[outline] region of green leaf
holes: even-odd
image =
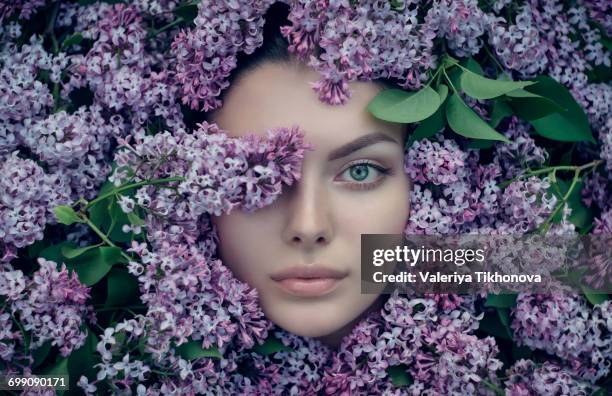
[[[534,83],[530,81],[517,81],[495,80],[484,77],[465,69],[461,76],[461,88],[466,94],[476,99],[490,99],[495,98],[518,89],[521,89]]]
[[[512,333],[502,322],[500,318],[500,314],[496,312],[486,312],[483,318],[479,324],[479,330],[491,335],[504,339],[508,340],[512,340]],[[496,311],[499,309],[498,307]]]
[[[124,268],[113,267],[110,271],[107,278],[107,297],[105,303],[106,307],[125,305],[129,305],[139,300],[139,284],[136,278]]]
[[[439,96],[441,105],[444,103],[447,98],[449,89],[448,88],[445,84],[440,84],[437,88],[437,92]]]
[[[450,82],[454,88],[455,90],[460,91],[461,89],[461,79],[462,71],[461,69],[457,67],[453,67],[453,68],[447,71],[446,72],[449,78]]]
[[[408,92],[398,89],[388,89],[381,92],[369,103],[368,109],[375,117],[386,121],[400,123],[410,123],[423,120],[431,116],[440,106],[440,95],[430,87],[426,87],[416,92]]]
[[[594,217],[591,209],[585,206],[582,201],[582,179],[576,183],[576,184],[572,192],[568,198],[567,203],[572,210],[572,212],[568,218],[569,221],[579,228],[584,228],[589,226],[592,222]],[[556,180],[556,187],[554,183],[550,188],[549,191],[555,195],[560,201],[569,189],[571,182],[558,178]],[[562,218],[562,213],[561,211],[553,217],[553,222],[560,222]]]
[[[450,96],[446,105],[446,116],[450,127],[458,134],[469,138],[478,139],[497,140],[510,143],[509,139],[496,131],[492,128],[464,103],[456,93]]]
[[[422,121],[418,127],[414,131],[410,136],[406,144],[406,148],[410,148],[414,142],[419,140],[433,136],[445,127],[445,122],[443,112],[443,105],[430,117]]]
[[[182,18],[190,24],[197,16],[198,12],[197,4],[192,2],[188,2],[183,5],[180,5],[173,10],[173,13],[178,17]]]
[[[83,221],[77,214],[70,206],[60,205],[61,206],[56,206],[53,210],[54,213],[58,222],[66,225],[70,225],[74,223],[82,223]]]
[[[506,94],[508,102],[516,114],[523,119],[530,120],[541,118],[550,114],[567,110],[552,99],[531,92],[524,89],[520,89]]]
[[[69,259],[75,258],[88,251],[102,245],[102,243],[99,244],[90,246],[89,246],[78,248],[74,248],[70,246],[66,245],[62,246],[61,248],[61,252],[63,256]]]
[[[510,309],[508,308],[497,308],[497,313],[501,323],[506,328],[508,332],[511,332],[510,323]]]
[[[223,356],[219,352],[217,348],[203,349],[200,341],[189,341],[177,347],[177,351],[179,355],[185,359],[190,361],[195,359],[204,357],[217,358],[221,359]]]
[[[58,244],[49,246],[45,248],[39,252],[38,257],[41,257],[51,261],[53,261],[59,264],[65,261],[62,253],[62,249],[66,247],[70,249],[76,249],[78,246],[73,242],[64,241]]]
[[[483,140],[477,139],[479,140],[470,140],[466,145],[467,148],[480,149],[488,149],[494,146],[496,142],[497,141],[491,140]]]
[[[548,76],[541,76],[536,78],[537,84],[528,88],[529,91],[552,99],[566,110],[561,111],[536,119],[529,121],[540,135],[553,140],[574,142],[577,141],[586,141],[595,143],[586,114],[567,89],[552,78]]]
[[[504,308],[514,308],[516,305],[517,294],[488,294],[486,299],[485,306],[489,307]]]
[[[471,57],[469,57],[463,62],[462,63],[464,67],[465,67],[472,72],[479,75],[483,75],[485,73],[480,65],[480,64]]]
[[[32,351],[32,356],[34,359],[33,367],[39,366],[45,359],[48,355],[51,348],[51,341],[47,341],[37,348]]]
[[[253,350],[261,355],[265,356],[279,352],[288,351],[293,351],[293,349],[285,345],[278,339],[271,335],[267,338],[263,344],[254,346]]]
[[[69,356],[67,357],[63,357],[58,360],[53,364],[42,371],[41,374],[45,375],[60,376],[64,375],[69,376],[68,364]],[[58,395],[62,395],[66,392],[63,389],[59,389],[55,391]]]
[[[391,366],[387,367],[386,371],[391,379],[394,386],[399,387],[408,386],[413,383],[413,379],[411,375],[408,371],[408,366],[402,364],[399,365]]]
[[[83,39],[83,37],[81,33],[75,33],[69,37],[64,40],[62,44],[62,49],[66,49],[73,45],[76,45],[81,43]]]
[[[94,332],[87,326],[87,336],[84,345],[70,354],[68,363],[68,367],[70,383],[70,389],[74,389],[81,375],[84,375],[90,379],[96,378],[97,369],[93,366],[98,363],[97,358],[97,353],[96,348],[98,340]]]
[[[77,259],[67,262],[67,267],[75,271],[79,278],[80,282],[88,286],[92,286],[101,280],[110,270],[114,264],[120,262],[121,256],[121,249],[117,247],[107,247],[105,246],[90,250],[81,255]]]
[[[143,226],[145,223],[140,217],[133,212],[129,212],[131,213],[127,213],[127,215],[128,219],[133,226]]]
[[[488,124],[493,128],[496,128],[503,119],[512,115],[512,109],[503,101],[499,100],[495,100],[493,104],[491,115],[491,119]]]
[[[592,288],[586,285],[581,285],[582,290],[585,294],[585,298],[593,305],[597,305],[602,303],[608,300],[608,294],[605,293]]]

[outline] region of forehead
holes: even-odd
[[[223,105],[215,114],[213,121],[232,136],[238,137],[253,133],[264,136],[267,130],[278,127],[297,125],[304,131],[307,141],[332,144],[336,142],[341,144],[371,132],[381,132],[401,141],[401,126],[376,119],[366,110],[367,104],[383,89],[373,82],[352,82],[349,86],[353,94],[345,105],[332,106],[320,101],[316,92],[312,89],[310,83],[320,80],[320,74],[304,64],[274,63],[268,62],[247,72],[235,82],[226,96]]]

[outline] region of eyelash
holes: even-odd
[[[379,186],[384,180],[388,176],[393,174],[392,168],[387,168],[377,164],[371,161],[364,160],[362,161],[356,162],[348,165],[341,173],[341,175],[348,171],[352,168],[357,166],[364,165],[373,168],[377,171],[383,175],[376,180],[376,181],[368,183],[358,182],[344,182],[349,188],[357,190],[368,190],[373,189]]]

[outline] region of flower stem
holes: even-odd
[[[140,182],[124,185],[112,190],[98,197],[86,204],[85,209],[87,209],[99,202],[116,194],[123,191],[147,185],[153,185],[173,182],[178,181],[183,181],[186,179],[182,177],[171,177],[169,178],[160,179],[152,180],[148,180]]]
[[[490,389],[494,391],[497,395],[504,396],[505,394],[503,390],[496,385],[484,379],[482,379],[481,382]]]
[[[497,185],[501,188],[505,188],[510,184],[515,181],[520,177],[531,176],[547,173],[555,173],[558,171],[575,171],[581,172],[588,169],[592,168],[596,168],[599,164],[603,162],[602,160],[596,160],[580,166],[565,165],[549,167],[539,169],[531,171],[525,173],[508,180],[502,182]]]
[[[157,36],[158,34],[163,32],[185,21],[184,18],[180,17],[175,20],[167,24],[160,28],[149,33],[148,38],[151,38]]]
[[[86,216],[82,216],[83,221],[103,240],[106,244],[112,247],[118,248],[96,225]],[[121,251],[121,256],[128,260],[128,262],[133,260],[131,257],[126,254],[123,250],[119,248]]]

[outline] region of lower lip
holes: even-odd
[[[309,279],[303,278],[287,278],[276,282],[280,285],[280,287],[291,294],[302,297],[314,297],[326,294],[332,291],[342,279],[334,278],[313,278]]]

